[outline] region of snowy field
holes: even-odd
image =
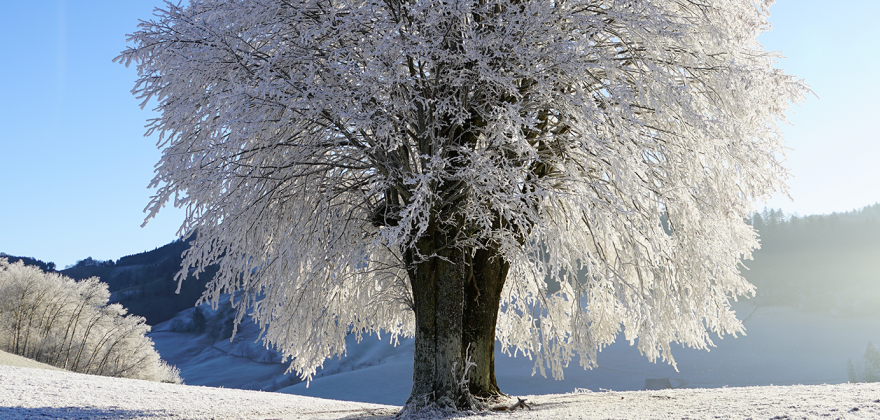
[[[0,419],[7,420],[29,419],[214,419],[337,419],[397,412],[394,407],[372,404],[337,401],[274,393],[160,383],[138,380],[105,377],[57,371],[7,366],[0,366]]]
[[[848,381],[846,366],[848,358],[857,363],[864,354],[868,341],[880,344],[880,316],[837,316],[827,311],[805,311],[783,306],[756,306],[747,301],[737,306],[737,313],[747,328],[747,336],[718,340],[710,352],[681,348],[673,348],[679,371],[662,362],[652,364],[627,342],[620,340],[599,353],[599,368],[584,371],[574,360],[561,381],[532,374],[533,361],[522,356],[512,357],[496,353],[496,376],[501,390],[512,395],[557,394],[571,393],[578,389],[626,391],[643,390],[648,379],[668,379],[672,388],[707,388],[794,385],[842,384]],[[245,323],[234,341],[213,339],[206,334],[179,333],[170,331],[167,323],[157,326],[151,335],[162,357],[178,367],[187,384],[272,391],[324,398],[402,406],[409,393],[412,375],[413,340],[402,340],[397,347],[375,337],[365,337],[361,344],[349,339],[347,357],[327,360],[308,387],[292,374],[284,374],[286,367],[275,353],[264,349],[256,340],[258,329],[251,323]],[[193,309],[189,309],[178,315],[185,318]]]
[[[262,420],[325,419],[391,419],[399,407],[313,398],[286,394],[158,383],[145,381],[94,376],[67,372],[0,365],[0,418],[7,420],[32,419],[179,419],[258,419]],[[532,404],[531,409],[512,412],[484,412],[476,415],[481,418],[516,419],[779,419],[880,419],[880,383],[860,384],[693,389],[677,389],[660,391],[590,392],[525,397]]]
[[[664,363],[650,364],[624,341],[616,343],[600,353],[600,368],[586,371],[572,365],[561,382],[531,374],[532,362],[526,358],[498,356],[496,370],[500,387],[509,394],[528,399],[533,410],[478,414],[479,418],[526,419],[880,419],[880,384],[846,384],[846,358],[859,359],[868,341],[880,342],[879,317],[842,317],[819,311],[806,312],[784,307],[757,307],[745,305],[738,308],[748,330],[748,336],[720,341],[711,352],[677,349],[679,372]],[[359,344],[351,342],[346,358],[328,360],[308,388],[285,370],[277,355],[255,342],[256,327],[246,324],[233,342],[200,334],[169,331],[168,324],[157,326],[152,335],[161,354],[182,369],[187,386],[79,374],[31,368],[34,362],[11,355],[0,355],[0,369],[0,419],[260,419],[391,419],[408,395],[412,372],[412,340],[403,340],[396,348],[371,336]],[[675,389],[639,392],[650,378],[667,378]],[[279,392],[247,391],[228,387],[274,390]],[[192,309],[180,314],[185,318]]]

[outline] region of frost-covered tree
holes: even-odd
[[[848,359],[847,366],[847,373],[849,381],[853,383],[862,382],[880,382],[880,353],[873,344],[872,342],[868,342],[864,356],[864,362],[858,361],[853,365],[852,359]]]
[[[853,364],[852,359],[848,359],[847,366],[847,374],[849,382],[854,383],[860,382],[859,380],[859,376],[854,365]]]
[[[100,375],[180,383],[179,370],[162,361],[153,346],[153,342],[146,335],[150,330],[143,317],[126,315],[127,310],[118,304],[108,304],[109,294],[107,286],[95,277],[78,282],[57,273],[47,273],[34,266],[26,266],[21,261],[11,264],[4,258],[0,258],[0,349],[72,371]]]
[[[758,244],[754,230],[745,222],[756,201],[785,188],[782,138],[776,122],[809,91],[801,81],[774,68],[774,55],[763,50],[755,38],[769,28],[767,0],[194,0],[183,6],[168,4],[140,26],[117,61],[136,64],[139,76],[133,93],[162,112],[147,131],[158,132],[163,153],[152,186],[158,186],[147,221],[170,201],[188,212],[180,233],[195,236],[180,275],[218,263],[220,270],[204,295],[216,302],[222,292],[235,292],[240,319],[248,310],[303,377],[309,378],[327,357],[344,353],[346,334],[374,332],[415,336],[414,382],[407,410],[432,403],[461,409],[479,406],[478,397],[497,395],[492,351],[497,337],[504,352],[534,356],[536,371],[558,377],[576,354],[582,367],[595,366],[597,351],[621,334],[650,359],[672,360],[670,342],[702,348],[712,345],[710,335],[742,332],[727,299],[753,291],[737,268]]]
[[[864,372],[863,376],[864,382],[880,382],[880,353],[873,344],[872,342],[869,342],[864,356],[865,361],[864,366]]]

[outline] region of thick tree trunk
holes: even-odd
[[[470,395],[467,384],[461,383],[466,376],[466,365],[462,350],[462,324],[464,308],[464,285],[467,274],[465,254],[461,249],[447,248],[446,234],[433,231],[419,241],[418,246],[422,255],[431,256],[426,261],[419,261],[411,250],[406,256],[413,293],[416,324],[413,381],[412,391],[404,409],[405,412],[418,410],[432,405],[449,410],[467,410],[480,408],[481,404]]]
[[[476,250],[474,256],[468,260],[468,281],[465,285],[465,302],[463,327],[462,352],[467,354],[476,365],[469,373],[469,389],[472,395],[481,398],[489,398],[502,395],[495,378],[494,355],[495,331],[501,293],[510,265],[503,260],[494,248]]]

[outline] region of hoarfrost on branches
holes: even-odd
[[[126,315],[127,310],[117,303],[107,304],[110,297],[107,284],[94,277],[79,282],[58,273],[44,272],[36,266],[25,266],[22,261],[10,264],[6,258],[0,258],[0,350],[25,357],[74,372],[175,383],[182,383],[178,369],[167,364],[154,349],[152,340],[145,335],[151,330],[142,316]]]
[[[404,259],[407,251],[424,261],[416,244],[434,226],[449,227],[450,246],[469,254],[489,247],[511,266],[502,293],[496,335],[504,350],[535,357],[535,370],[559,378],[575,354],[583,367],[596,366],[596,352],[621,333],[651,359],[672,362],[670,342],[701,348],[713,345],[710,336],[743,332],[727,300],[754,290],[739,274],[740,261],[759,245],[754,230],[744,222],[755,202],[785,188],[784,149],[777,122],[809,89],[799,80],[773,67],[775,55],[765,52],[755,38],[767,28],[769,0],[520,0],[193,0],[187,6],[167,5],[129,37],[133,45],[116,60],[137,65],[139,77],[133,93],[162,112],[147,131],[158,133],[163,154],[152,185],[159,190],[148,208],[150,220],[168,201],[187,210],[181,233],[195,236],[180,275],[218,263],[220,269],[205,295],[216,302],[221,293],[234,293],[240,319],[249,310],[299,374],[309,379],[326,358],[345,353],[345,334],[385,331],[393,338],[414,334],[413,296]]]

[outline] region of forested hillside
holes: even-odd
[[[171,318],[179,311],[192,307],[200,296],[206,283],[213,275],[213,271],[209,271],[199,279],[190,277],[183,283],[180,294],[176,294],[177,284],[173,279],[181,266],[181,255],[188,245],[185,241],[178,240],[153,250],[123,257],[115,261],[111,260],[101,261],[89,257],[79,261],[75,264],[58,272],[79,281],[95,276],[108,285],[111,294],[110,303],[121,303],[131,314],[145,317],[149,325],[155,325]],[[55,271],[55,264],[51,262],[47,263],[32,257],[19,257],[3,254],[11,263],[22,261],[25,265],[36,266],[45,271],[51,272]]]
[[[177,286],[174,277],[181,267],[181,255],[188,246],[187,242],[178,240],[148,252],[125,256],[115,261],[99,261],[88,258],[79,262],[73,266],[61,271],[65,275],[75,279],[83,279],[95,276],[107,283],[112,294],[111,301],[120,303],[128,309],[130,313],[145,317],[149,325],[155,325],[171,318],[177,312],[192,307],[201,295],[206,283],[212,276],[214,272],[209,272],[197,279],[191,277],[184,281],[179,294],[175,293]]]
[[[0,251],[0,258],[6,258],[9,263],[15,263],[20,261],[26,266],[34,266],[39,268],[44,271],[48,272],[52,272],[56,271],[56,266],[54,262],[49,262],[47,263],[41,260],[35,258],[29,257],[12,256]]]
[[[760,234],[761,249],[754,253],[754,260],[744,262],[749,269],[742,274],[758,288],[758,303],[795,305],[802,309],[829,309],[841,315],[863,315],[880,313],[880,210],[880,203],[856,211],[803,217],[783,215],[780,210],[766,210],[753,218],[753,224]]]

